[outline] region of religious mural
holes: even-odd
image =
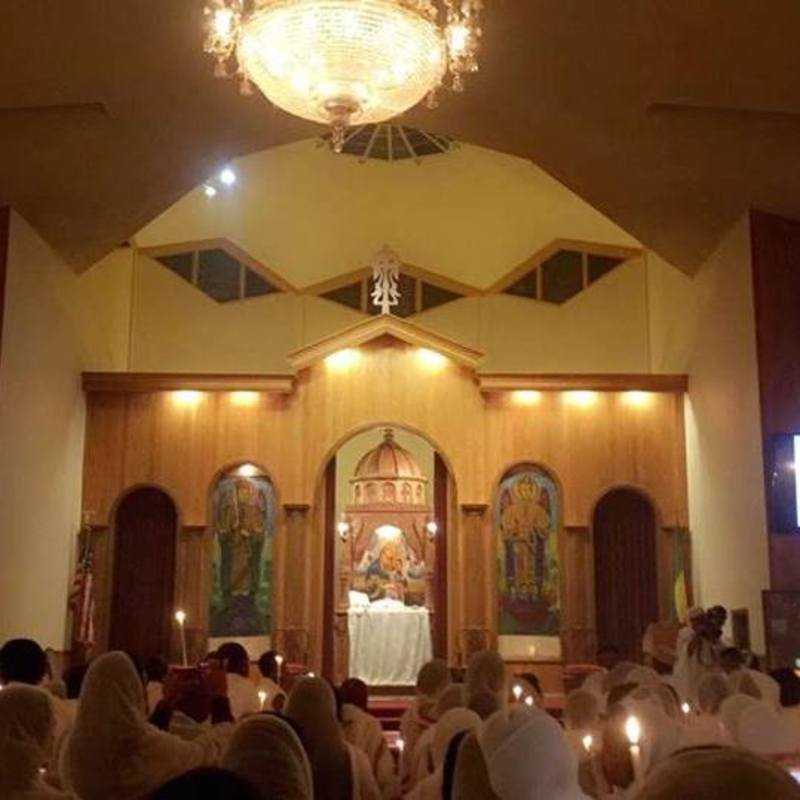
[[[213,584],[210,606],[210,637],[264,636],[271,630],[272,550],[276,502],[274,488],[265,476],[245,476],[232,473],[222,477],[215,487],[212,498],[214,556],[213,561]]]
[[[512,471],[500,482],[499,499],[495,512],[495,528],[498,534],[499,600],[499,634],[504,635],[523,635],[554,636],[560,634],[560,568],[558,552],[558,537],[561,514],[559,491],[550,474],[532,464]]]
[[[424,599],[426,567],[409,545],[403,532],[394,526],[384,525],[375,530],[369,538],[354,568],[353,589],[366,593],[371,601],[389,598],[413,604],[415,600]]]

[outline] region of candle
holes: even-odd
[[[689,702],[685,702],[681,704],[681,709],[684,715],[685,721],[687,725],[690,725],[692,721],[692,708]]]
[[[531,709],[534,705],[534,698],[530,695],[525,698],[525,704]]]
[[[183,666],[187,668],[188,664],[186,643],[185,632],[185,626],[186,614],[182,609],[175,612],[175,618],[179,626],[182,655]]]
[[[582,738],[582,743],[589,759],[592,771],[597,800],[602,800],[606,797],[605,788],[605,782],[601,774],[598,760],[594,757],[593,748],[593,735],[587,734]]]
[[[281,677],[283,660],[283,656],[278,653],[275,657],[277,668],[277,681],[280,685]]]
[[[402,738],[398,738],[397,741],[397,749],[401,758],[402,758],[404,752],[405,744],[404,740]]]
[[[311,670],[308,674],[309,679],[310,678],[314,678],[316,677],[314,672],[312,671]]]
[[[258,696],[260,704],[260,710],[263,711],[267,698],[267,692],[263,690],[258,690]]]
[[[640,722],[636,717],[632,716],[627,719],[625,726],[625,732],[630,743],[630,753],[633,766],[635,783],[640,783],[643,776],[642,773],[641,750],[639,743],[641,738],[642,731]]]
[[[516,702],[520,702],[523,693],[523,689],[521,685],[517,684],[513,687],[512,691],[515,698]]]

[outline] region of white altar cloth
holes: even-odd
[[[365,609],[350,609],[348,613],[350,648],[349,674],[372,686],[412,686],[416,684],[417,676],[421,666],[432,658],[432,646],[429,611],[425,608],[407,607],[401,604],[391,605],[392,601],[380,601]]]

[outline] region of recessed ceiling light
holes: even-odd
[[[217,192],[216,187],[209,185],[204,185],[204,192],[208,198],[212,198],[216,196]]]
[[[227,186],[231,186],[236,182],[237,178],[236,173],[230,168],[226,168],[221,171],[219,177],[221,182]]]

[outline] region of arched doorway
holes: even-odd
[[[114,530],[113,571],[109,640],[109,649],[126,651],[141,657],[157,655],[165,658],[169,657],[174,597],[174,584],[176,549],[177,511],[174,503],[167,493],[156,487],[149,486],[132,490],[118,504],[113,520]]]
[[[643,493],[631,488],[617,488],[604,495],[595,507],[593,518],[597,641],[599,646],[615,644],[625,658],[638,659],[641,655],[642,638],[648,625],[658,620],[658,579],[656,541],[656,513],[652,503]]]
[[[455,486],[444,457],[427,438],[397,425],[376,425],[353,435],[339,445],[325,468],[322,493],[325,543],[323,650],[323,673],[337,681],[349,676],[361,677],[351,663],[351,591],[371,601],[398,600],[408,608],[430,610],[430,655],[448,658],[448,635],[447,547]],[[385,579],[384,549],[398,555],[403,563],[401,580]],[[399,679],[388,682],[368,680],[373,686],[400,686]],[[406,686],[414,681],[401,681]]]

